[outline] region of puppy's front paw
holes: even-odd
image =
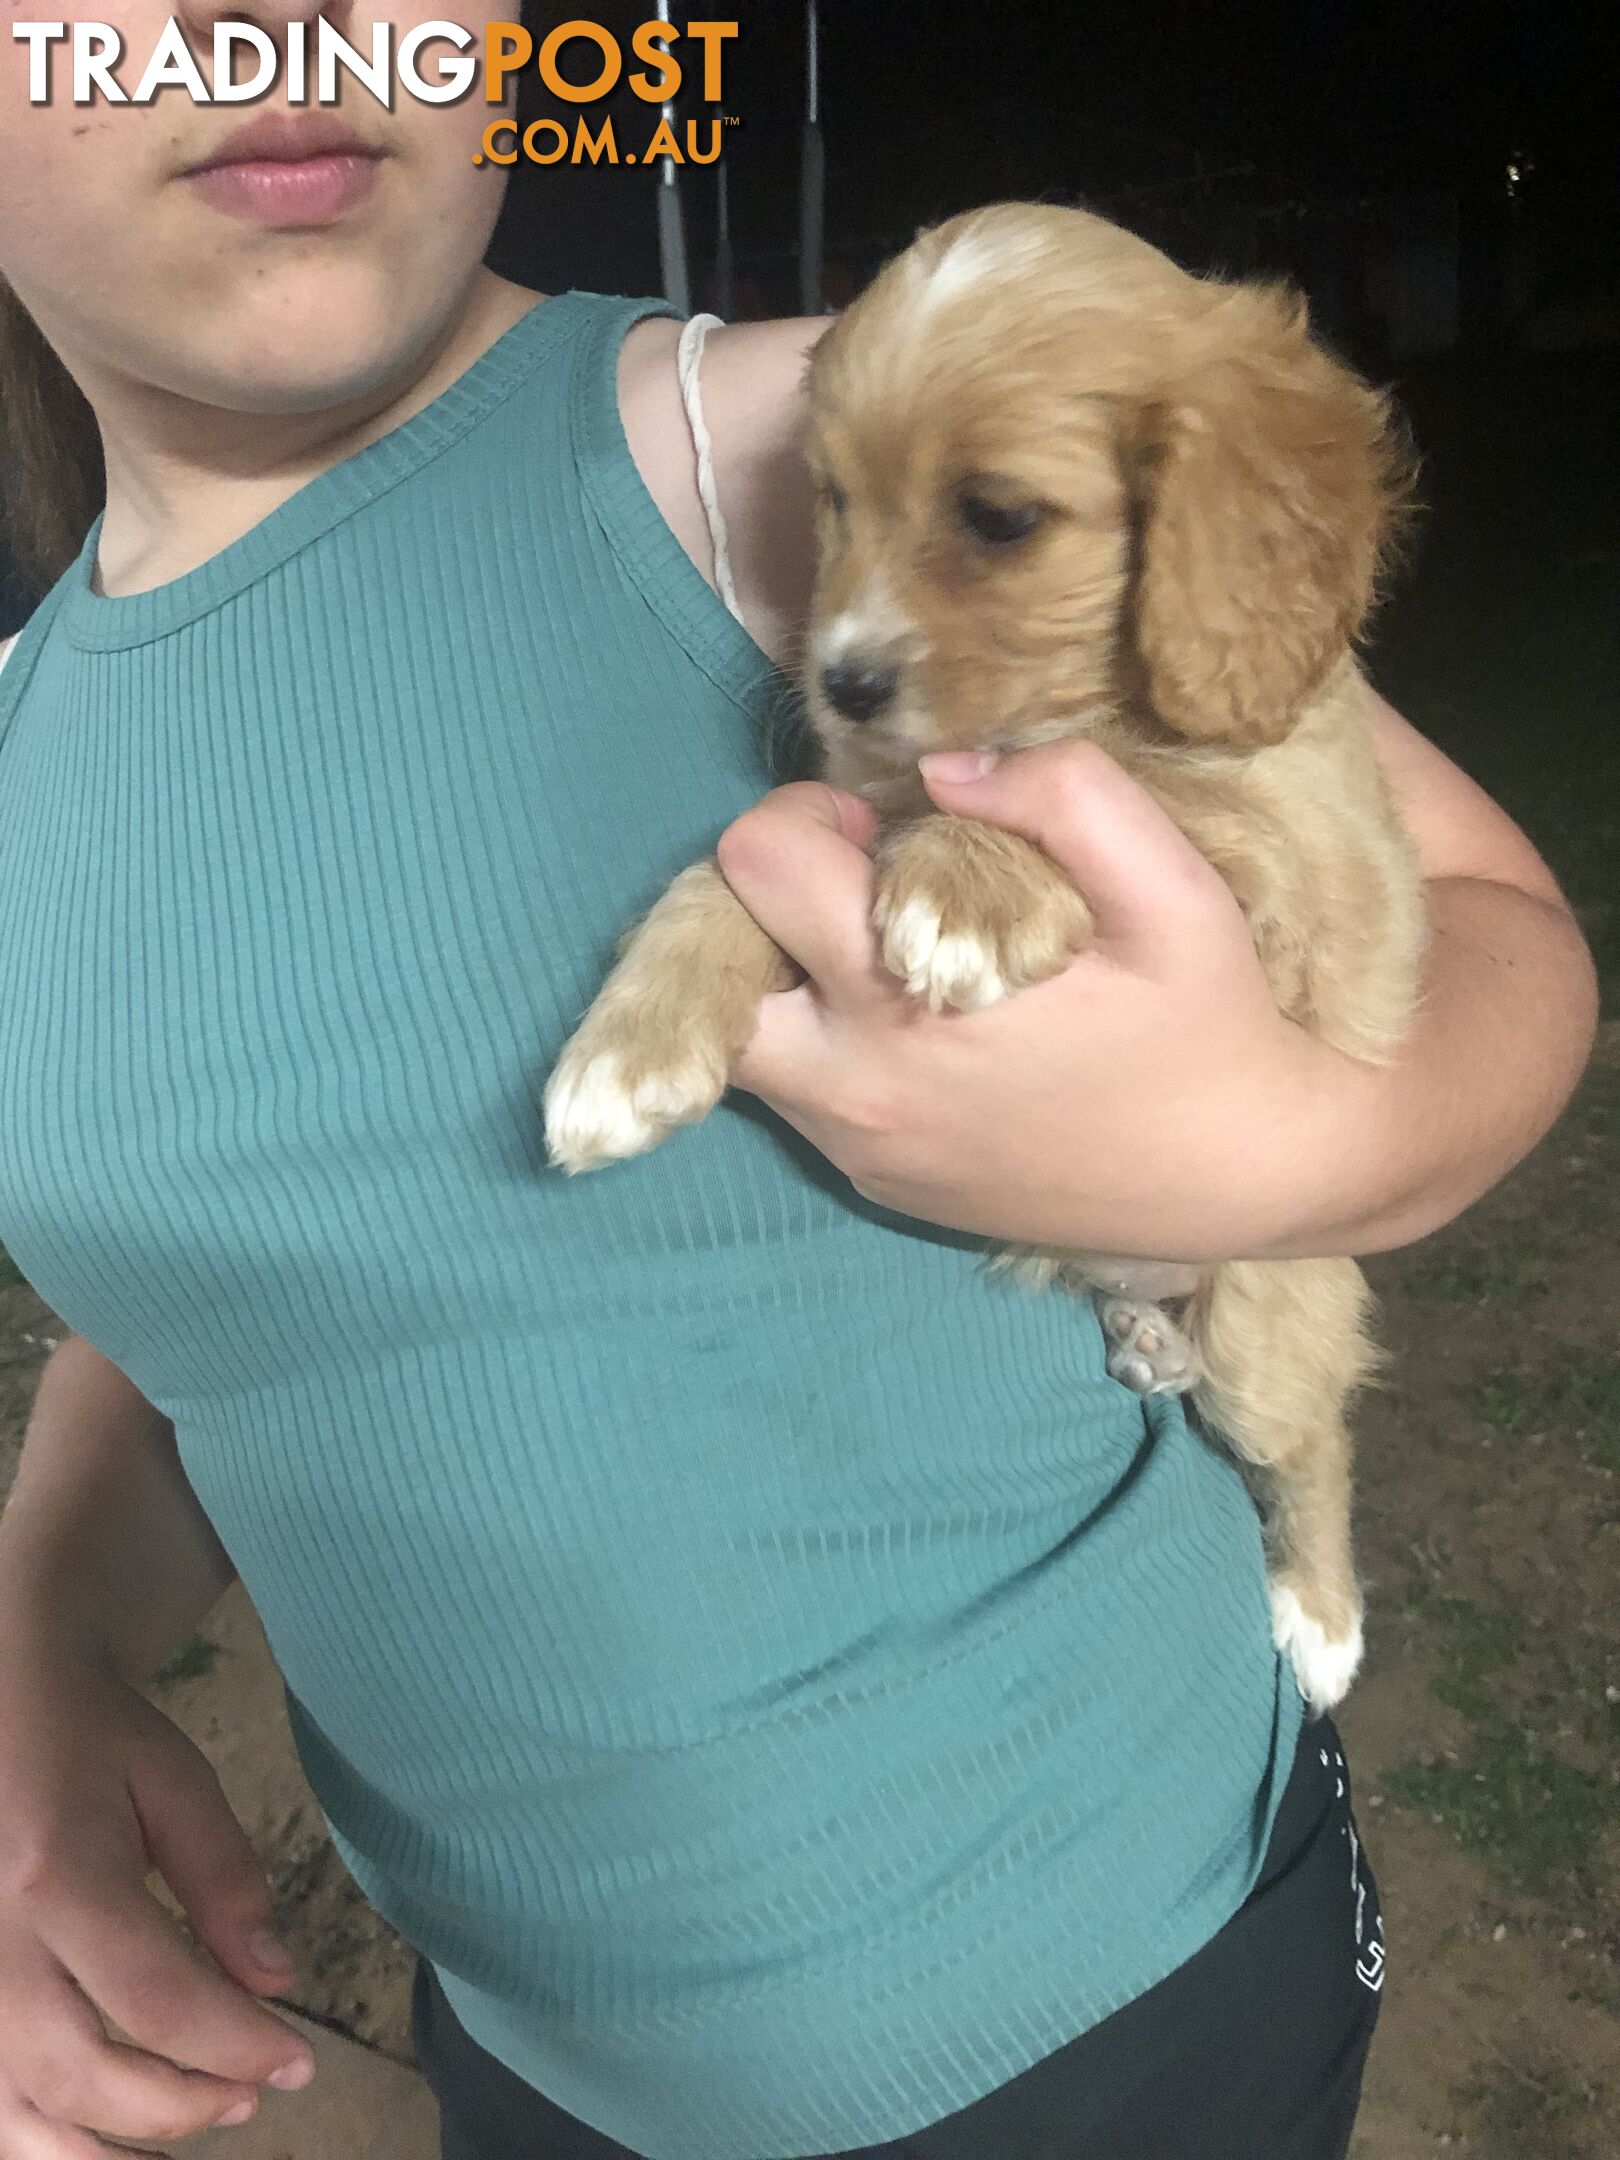
[[[727,1083],[724,1061],[696,1041],[655,1046],[636,1041],[634,1029],[595,1025],[589,1019],[567,1046],[547,1085],[544,1099],[547,1146],[552,1162],[572,1174],[644,1152],[659,1143],[675,1126],[700,1120],[716,1105]]]
[[[1363,1619],[1359,1603],[1335,1625],[1311,1610],[1310,1595],[1287,1580],[1274,1580],[1270,1592],[1274,1642],[1292,1666],[1301,1695],[1318,1716],[1332,1709],[1347,1693],[1363,1660]]]
[[[1082,899],[1050,861],[1022,839],[962,820],[926,819],[900,834],[887,850],[880,871],[874,917],[885,965],[936,1012],[947,1006],[963,1010],[981,1009],[1022,988],[1058,973],[1090,935],[1090,916]]]
[[[881,934],[884,963],[914,995],[925,998],[934,1012],[948,1005],[964,1010],[981,1009],[1008,995],[1009,987],[994,941],[978,930],[965,927],[947,930],[945,906],[929,895],[914,893],[902,899],[880,895],[875,920]]]

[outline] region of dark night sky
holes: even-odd
[[[1258,198],[1339,197],[1434,187],[1483,192],[1500,187],[1507,156],[1526,147],[1536,159],[1534,187],[1548,214],[1612,230],[1620,213],[1620,160],[1613,135],[1620,102],[1620,6],[1609,0],[1245,0],[1106,0],[1098,6],[1029,5],[1027,0],[823,0],[823,74],[831,239],[914,224],[995,195],[1047,193],[1094,200],[1127,216],[1131,191],[1161,186],[1195,169],[1252,168],[1243,186]],[[784,247],[791,238],[803,68],[800,0],[741,0],[727,12],[743,26],[729,81],[741,125],[727,140],[740,248]],[[646,222],[647,175],[525,174],[508,225],[545,258],[551,282],[608,280],[604,261],[632,284],[655,276]],[[639,0],[606,0],[594,17],[622,29],[653,13]],[[700,173],[688,189],[700,248],[710,189]],[[627,129],[644,128],[644,114],[626,100]],[[538,7],[531,19],[553,22],[563,11]]]
[[[1538,211],[1584,230],[1577,253],[1611,261],[1620,215],[1620,5],[1614,0],[1243,0],[1110,0],[1084,7],[1011,0],[822,0],[828,246],[879,231],[904,236],[921,221],[1010,193],[1086,199],[1129,220],[1132,200],[1196,171],[1249,174],[1222,182],[1256,200],[1341,199],[1410,188],[1498,191],[1508,155],[1530,149]],[[742,24],[727,87],[742,124],[727,135],[733,214],[740,251],[782,251],[793,238],[804,50],[800,0],[740,0],[725,12]],[[552,170],[518,174],[506,230],[517,243],[507,265],[536,282],[658,287],[647,174]],[[705,262],[714,184],[695,172],[686,187],[694,254]],[[602,0],[593,17],[623,31],[653,12],[644,0]],[[630,138],[646,131],[646,109],[619,99]],[[529,20],[552,23],[563,11],[536,5]]]

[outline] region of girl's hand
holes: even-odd
[[[1263,1253],[1289,1234],[1337,1117],[1350,1115],[1367,1071],[1328,1050],[1278,1014],[1239,908],[1225,884],[1144,791],[1095,746],[1068,743],[1015,752],[981,779],[946,778],[947,766],[924,771],[938,808],[1008,828],[1039,844],[1075,882],[1095,916],[1097,940],[1059,975],[979,1012],[930,1015],[881,964],[871,928],[873,814],[861,800],[814,782],[782,787],[733,824],[719,842],[720,867],[745,906],[811,979],[766,1001],[735,1083],[764,1099],[875,1202],[913,1216],[1000,1238],[1115,1254],[1198,1260]]]
[[[77,1651],[9,1619],[0,1626],[0,2151],[7,2160],[81,2160],[125,2148],[119,2140],[166,2141],[252,2114],[261,2082],[296,2090],[313,2068],[306,2042],[254,1998],[287,1985],[291,1962],[270,1936],[270,1905],[263,1874],[205,1759],[139,1692]],[[145,1885],[151,1869],[165,1880],[222,1972],[195,1955]],[[115,2043],[103,2030],[104,2015],[134,2044]]]

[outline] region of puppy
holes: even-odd
[[[1092,931],[1085,900],[1041,850],[1017,836],[933,811],[915,767],[921,752],[1091,739],[1133,775],[1222,874],[1241,905],[1282,1012],[1353,1059],[1391,1059],[1412,1015],[1425,936],[1419,868],[1376,765],[1353,647],[1408,491],[1407,459],[1383,398],[1310,341],[1303,305],[1279,288],[1196,279],[1108,221],[1070,208],[1010,203],[946,221],[893,260],[813,348],[807,456],[817,483],[818,570],[803,687],[830,783],[863,794],[881,813],[874,928],[886,966],[932,1008],[978,1009],[1060,970]],[[1349,1259],[1182,1267],[1047,1250],[1003,1255],[1030,1282],[1097,1296],[1112,1374],[1138,1392],[1184,1391],[1252,1474],[1267,1517],[1274,1633],[1314,1709],[1342,1698],[1362,1655],[1362,1605],[1351,1558],[1349,1399],[1373,1367],[1367,1286]],[[713,1107],[754,1027],[760,997],[799,979],[708,862],[683,872],[637,930],[548,1083],[545,1115],[552,1158],[572,1171],[638,1152]]]

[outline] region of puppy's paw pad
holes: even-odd
[[[1109,1347],[1106,1362],[1108,1375],[1141,1396],[1186,1392],[1199,1377],[1198,1361],[1191,1342],[1155,1303],[1115,1294],[1102,1300],[1100,1316]]]
[[[698,1058],[663,1071],[652,1069],[635,1074],[618,1051],[600,1051],[593,1054],[565,1054],[545,1092],[545,1121],[548,1150],[553,1163],[573,1173],[642,1153],[662,1140],[673,1127],[703,1117],[724,1091],[710,1067]]]
[[[1359,1608],[1348,1631],[1332,1635],[1322,1622],[1307,1612],[1296,1591],[1287,1584],[1275,1583],[1270,1587],[1273,1633],[1277,1649],[1290,1661],[1301,1695],[1318,1715],[1331,1709],[1346,1696],[1362,1661],[1364,1646],[1362,1618]]]

